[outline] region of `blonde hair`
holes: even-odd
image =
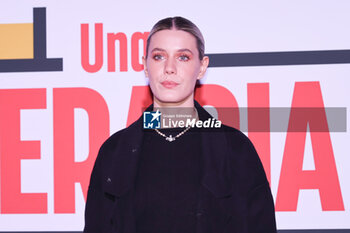
[[[188,19],[181,17],[177,16],[175,17],[171,17],[165,18],[159,21],[155,24],[150,32],[150,33],[147,40],[146,51],[146,59],[148,56],[149,46],[152,36],[157,32],[163,30],[169,30],[173,29],[180,30],[187,32],[191,34],[195,37],[198,51],[199,53],[199,59],[202,60],[204,56],[205,45],[203,36],[198,27]]]

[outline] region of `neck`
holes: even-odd
[[[155,97],[153,97],[153,100],[154,108],[168,108],[166,107],[175,108],[193,108],[194,106],[194,99],[193,92],[192,94],[183,100],[178,102],[164,102],[160,100]]]
[[[154,104],[153,112],[159,110],[162,114],[161,118],[162,122],[162,128],[168,128],[179,127],[179,122],[182,121],[187,122],[187,120],[191,120],[194,119],[198,120],[198,114],[196,108],[194,107],[194,103],[193,98],[191,102],[193,104],[189,105],[158,105]]]

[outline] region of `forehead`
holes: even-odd
[[[152,38],[151,38],[149,47],[150,51],[155,48],[160,48],[166,50],[170,50],[187,49],[194,50],[191,52],[197,52],[196,40],[194,36],[191,34],[185,31],[179,30],[162,30],[153,34]]]

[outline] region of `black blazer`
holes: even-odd
[[[201,131],[202,156],[202,163],[201,185],[199,191],[197,210],[194,214],[197,216],[196,233],[272,233],[276,232],[274,205],[269,185],[264,170],[257,154],[250,140],[241,132],[233,128],[224,125],[219,129]],[[111,136],[101,147],[92,172],[88,193],[85,212],[85,233],[135,233],[135,217],[133,212],[131,195],[133,191],[143,136],[143,118],[141,117],[127,128],[120,131]],[[195,103],[200,119],[212,118],[196,101]]]

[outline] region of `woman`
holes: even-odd
[[[223,125],[215,129],[205,129],[186,127],[149,130],[143,130],[143,118],[141,117],[138,121],[111,136],[101,147],[91,177],[86,206],[84,232],[105,233],[109,232],[126,233],[226,233],[240,232],[253,233],[263,232],[270,233],[276,232],[273,200],[267,179],[257,154],[252,144],[246,136],[237,130]],[[204,56],[204,42],[201,32],[191,21],[180,17],[162,19],[155,25],[149,34],[144,62],[145,74],[148,78],[153,97],[153,104],[146,111],[159,110],[165,116],[170,115],[173,121],[179,115],[204,121],[212,117],[193,99],[196,82],[205,74],[209,61],[208,57]]]

